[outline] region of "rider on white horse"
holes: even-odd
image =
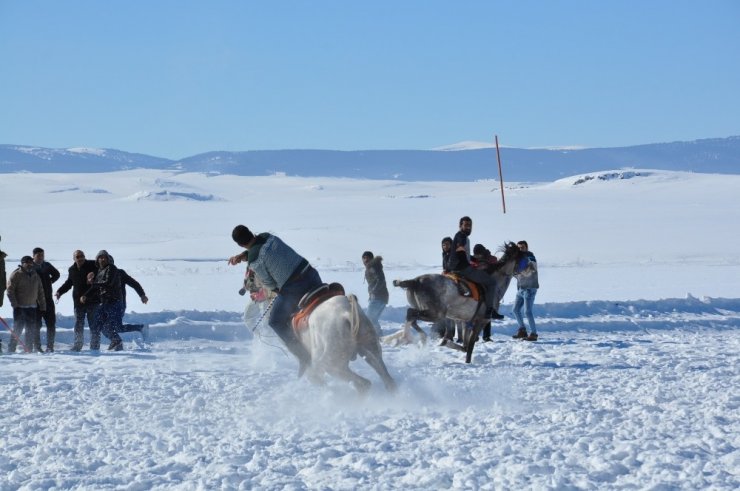
[[[318,272],[306,260],[276,236],[268,233],[261,233],[256,236],[244,225],[237,225],[232,232],[232,238],[239,246],[247,250],[229,258],[229,264],[234,265],[246,261],[265,287],[277,293],[268,321],[269,325],[298,359],[300,364],[298,376],[302,375],[311,362],[310,354],[297,337],[291,325],[291,318],[298,310],[298,303],[304,295],[323,284]]]

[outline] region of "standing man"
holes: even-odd
[[[537,341],[538,337],[533,312],[533,306],[536,294],[539,287],[538,278],[538,270],[535,255],[529,250],[527,241],[523,240],[516,243],[522,253],[522,257],[516,267],[514,275],[517,281],[517,293],[514,306],[514,313],[518,323],[519,328],[513,338],[529,341]],[[528,336],[523,320],[521,311],[524,305],[525,311],[530,330]]]
[[[441,242],[442,256],[442,267],[443,273],[449,273],[449,259],[451,254],[452,248],[452,237],[444,237]]]
[[[123,287],[119,270],[110,262],[110,256],[107,251],[101,249],[96,256],[97,274],[88,274],[88,281],[91,285],[90,289],[80,298],[81,303],[86,303],[91,294],[96,293],[96,297],[99,301],[95,314],[93,331],[106,336],[111,342],[107,350],[119,351],[123,350],[123,342],[118,332],[121,326],[122,294]],[[91,349],[99,349],[99,345],[94,347],[91,343]]]
[[[481,244],[476,244],[473,249],[473,256],[476,262],[476,268],[486,272],[487,274],[491,274],[495,264],[497,263],[497,258],[486,247]],[[482,331],[483,342],[491,342],[491,321],[489,320],[485,325]],[[500,296],[502,295],[499,290],[501,285],[497,284],[494,295],[493,307],[497,310],[500,302]],[[508,280],[505,285],[508,286]]]
[[[484,298],[486,306],[486,310],[483,316],[487,319],[491,318],[500,320],[504,318],[493,307],[496,289],[495,280],[492,276],[481,270],[477,269],[471,264],[470,257],[470,242],[469,237],[472,232],[472,218],[465,216],[459,219],[459,230],[454,237],[448,266],[450,270],[480,285],[484,291]]]
[[[6,288],[7,286],[7,282],[5,264],[5,259],[8,255],[0,249],[0,307],[2,307]]]
[[[438,334],[442,341],[443,345],[448,339],[453,341],[455,333],[455,321],[445,318],[435,322],[432,327],[432,331]],[[445,274],[450,272],[448,268],[452,245],[452,237],[445,237],[441,240],[442,260],[442,273]]]
[[[269,325],[282,340],[291,353],[299,359],[299,378],[311,363],[310,353],[300,341],[294,332],[291,323],[291,318],[298,310],[298,304],[303,295],[321,286],[322,282],[318,272],[311,266],[307,260],[298,254],[278,237],[269,233],[261,233],[256,236],[244,225],[237,225],[232,232],[232,240],[247,250],[229,258],[229,265],[235,265],[247,260],[249,268],[253,270],[263,286],[277,293],[269,318]]]
[[[69,267],[67,280],[59,287],[54,295],[57,300],[64,294],[72,288],[72,294],[75,317],[73,351],[81,352],[84,340],[84,325],[86,317],[91,336],[90,345],[91,349],[99,349],[100,341],[100,332],[94,330],[94,316],[97,303],[92,297],[85,304],[80,301],[81,296],[89,289],[87,278],[89,274],[95,275],[97,269],[95,261],[86,259],[84,252],[76,249],[73,254],[73,264]]]
[[[37,247],[33,249],[33,258],[35,270],[40,277],[45,297],[45,301],[46,307],[45,311],[39,310],[37,318],[37,328],[40,332],[41,324],[41,320],[43,319],[47,329],[47,352],[54,352],[54,345],[56,329],[56,317],[55,306],[52,291],[52,284],[58,280],[60,276],[59,272],[55,267],[45,260],[45,253],[43,248]]]
[[[381,256],[375,257],[371,251],[365,251],[362,255],[362,260],[365,267],[365,280],[368,285],[369,300],[366,314],[371,321],[379,337],[383,335],[379,322],[379,317],[389,301],[389,294],[383,269]]]
[[[13,309],[13,330],[9,341],[8,352],[15,352],[19,337],[25,328],[26,347],[32,351],[43,352],[40,341],[40,334],[37,325],[37,311],[43,313],[46,309],[45,297],[40,277],[35,271],[33,258],[29,256],[24,256],[18,268],[10,274],[7,289],[8,298]]]

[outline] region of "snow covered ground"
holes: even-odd
[[[740,177],[641,170],[576,176],[552,183],[507,183],[507,214],[500,212],[500,192],[495,181],[468,183],[373,181],[324,178],[211,176],[154,171],[131,171],[108,174],[4,174],[0,179],[2,249],[8,253],[8,272],[35,246],[45,247],[47,258],[66,276],[73,249],[82,248],[90,257],[103,247],[148,290],[148,306],[130,295],[127,320],[149,323],[152,345],[143,344],[138,334],[125,334],[125,352],[71,353],[72,304],[68,294],[60,300],[57,353],[0,356],[0,490],[27,489],[734,489],[740,488],[740,281],[740,208],[734,206]],[[253,333],[240,321],[245,299],[238,295],[244,268],[227,266],[225,259],[236,251],[229,234],[237,223],[281,236],[315,265],[325,281],[339,281],[366,302],[360,254],[368,249],[383,256],[388,281],[439,270],[439,239],[455,232],[460,215],[474,217],[472,241],[493,248],[505,240],[527,239],[539,260],[541,289],[535,302],[541,341],[528,343],[511,340],[516,324],[509,312],[515,289],[508,291],[502,311],[508,318],[494,326],[494,342],[477,344],[472,365],[463,364],[463,354],[430,344],[384,347],[384,359],[399,385],[398,395],[387,394],[373,371],[360,360],[351,366],[375,383],[366,399],[336,379],[322,389],[296,377],[296,365],[265,325]],[[391,303],[381,319],[385,334],[399,330],[406,308],[404,293],[391,287]],[[6,300],[0,314],[7,321],[13,316]],[[0,334],[5,349],[9,334]]]

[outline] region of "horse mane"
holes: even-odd
[[[504,242],[496,251],[502,253],[501,258],[497,262],[493,264],[492,270],[496,271],[503,267],[508,261],[519,259],[520,251],[517,245],[513,241]]]

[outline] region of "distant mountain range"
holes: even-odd
[[[269,150],[230,152],[224,151],[209,152],[178,160],[174,160],[110,149],[75,148],[55,149],[13,145],[0,145],[0,173],[24,172],[41,173],[78,173],[107,172],[139,168],[166,169],[185,172],[198,172],[239,175],[269,175],[278,173],[308,177],[323,176],[377,179],[396,179],[418,181],[464,181],[498,177],[496,151],[492,148],[454,150],[382,150],[360,151],[304,150]],[[569,176],[591,172],[629,168],[687,171],[703,173],[740,174],[740,136],[611,148],[563,149],[524,149],[504,147],[500,149],[504,176],[506,181],[550,181]]]

